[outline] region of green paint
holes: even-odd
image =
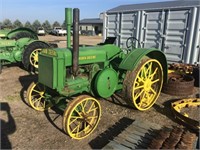
[[[133,50],[127,55],[126,56],[120,64],[119,67],[120,69],[129,70],[131,71],[132,70],[135,68],[143,57],[147,56],[153,59],[157,59],[162,65],[164,72],[164,82],[168,81],[167,80],[167,69],[168,71],[167,65],[167,61],[165,56],[163,52],[159,50],[155,49],[150,49],[138,48],[140,49],[135,49]]]
[[[72,8],[65,8],[65,18],[66,22],[67,36],[67,48],[71,48],[71,33],[72,19]]]
[[[102,70],[97,74],[96,80],[95,78],[95,82],[94,84],[95,90],[100,97],[107,98],[111,96],[115,91],[117,87],[118,82],[118,78],[117,73],[116,71],[110,68]]]

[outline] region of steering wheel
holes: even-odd
[[[138,43],[138,48],[141,48],[141,46],[138,39],[134,37],[129,37],[126,41],[126,46],[129,50],[131,47],[131,50],[136,48],[135,46],[136,40]]]

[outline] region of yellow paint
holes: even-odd
[[[96,59],[96,56],[94,55],[90,56],[83,56],[79,57],[79,60],[87,60]]]
[[[48,52],[49,55],[53,56],[57,56],[57,54],[55,50],[49,49]]]
[[[57,54],[55,50],[51,49],[44,49],[43,48],[42,53],[45,54],[53,56],[57,56]]]
[[[67,107],[64,112],[63,117],[63,128],[66,133],[71,137],[78,140],[82,139],[90,135],[94,130],[97,126],[99,122],[101,115],[101,107],[99,102],[94,98],[90,96],[82,95],[73,100]]]
[[[143,111],[148,110],[155,102],[160,94],[162,86],[163,80],[163,73],[161,63],[154,59],[150,59],[147,61],[140,67],[138,72],[134,81],[132,94],[133,102],[134,105],[138,110]]]
[[[27,93],[28,103],[29,101],[30,106],[34,109],[38,111],[43,111],[48,109],[53,106],[52,105],[52,104],[46,101],[45,100],[45,87],[41,85],[38,83],[36,83],[32,82],[28,88]]]

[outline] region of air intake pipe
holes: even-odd
[[[65,18],[67,33],[67,48],[70,49],[71,47],[71,33],[72,19],[72,8],[65,8]]]

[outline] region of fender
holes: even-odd
[[[137,67],[137,66],[142,58],[145,56],[146,56],[153,59],[157,59],[161,64],[163,69],[164,81],[165,83],[167,80],[167,73],[168,69],[167,62],[166,58],[163,52],[159,50],[155,49],[149,49],[140,48],[136,49],[130,52],[124,59],[121,63],[120,62],[119,68],[125,70],[130,70],[130,71]]]
[[[0,39],[6,39],[7,38],[7,34],[12,30],[9,29],[2,29],[4,30],[0,30]]]
[[[26,33],[30,36],[28,37],[36,40],[38,40],[38,37],[36,33],[32,30],[28,28],[20,27],[21,28],[17,28],[13,30],[11,30],[11,31],[7,33],[7,37],[10,39],[11,39],[21,32]]]
[[[24,48],[29,46],[31,44],[35,42],[38,42],[43,43],[49,46],[52,46],[48,43],[43,41],[31,39],[29,38],[22,38],[18,40],[17,39],[17,44],[20,45],[18,46],[22,48],[23,46]]]

